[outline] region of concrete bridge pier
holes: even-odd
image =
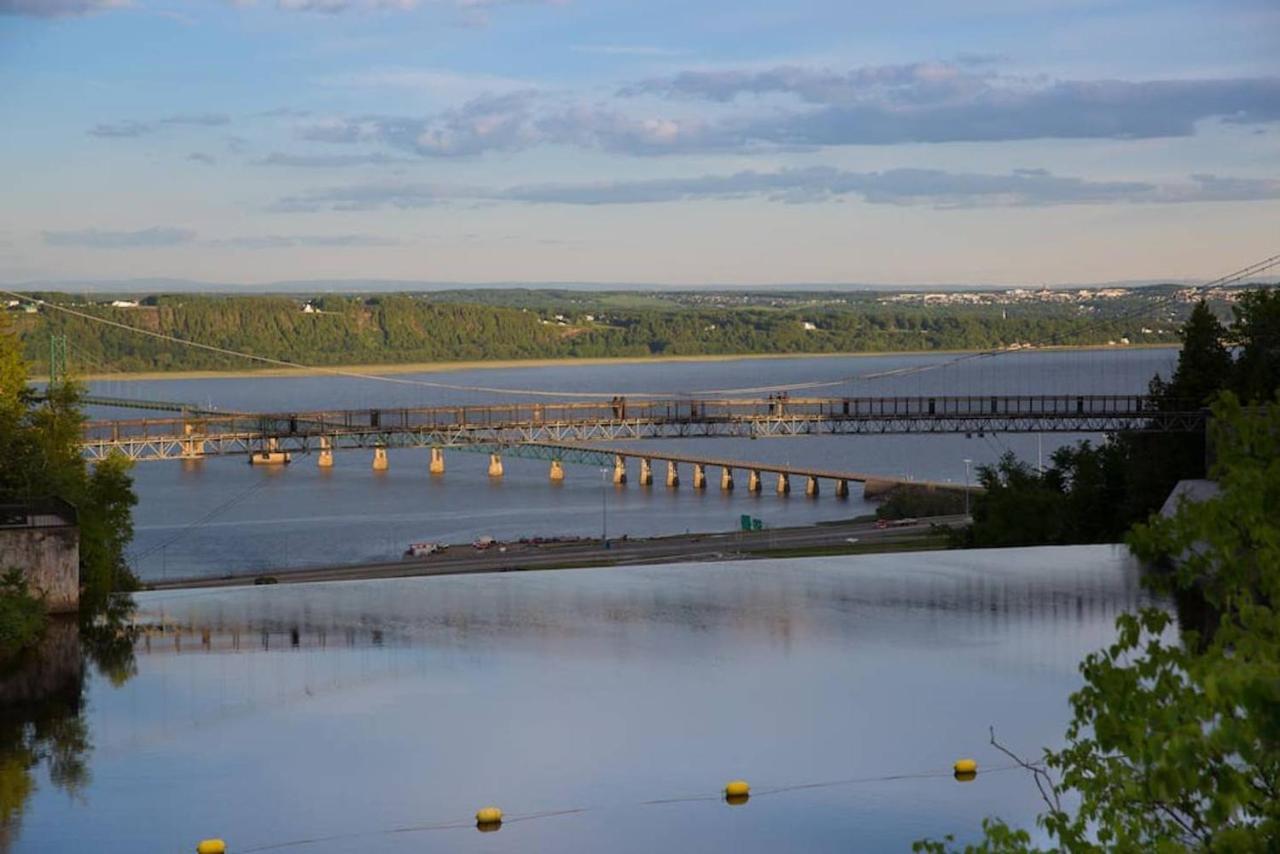
[[[666,486],[673,488],[678,487],[680,482],[677,463],[673,461],[667,461]]]
[[[762,490],[762,479],[759,470],[749,470],[748,491],[751,493],[760,493]]]
[[[552,460],[550,464],[549,477],[550,481],[554,483],[562,482],[565,478],[565,474],[561,460]]]
[[[835,482],[834,496],[838,498],[849,498],[849,490],[848,481],[844,479],[837,479]]]
[[[809,497],[817,497],[820,493],[819,483],[817,478],[813,476],[807,476],[805,494]]]
[[[722,472],[720,485],[722,491],[727,492],[734,490],[733,470],[727,466],[722,468]]]
[[[779,472],[777,476],[776,493],[779,495],[786,495],[790,493],[790,489],[789,476],[783,472]]]
[[[383,446],[378,446],[374,448],[374,455],[372,465],[373,471],[381,472],[389,470],[389,462],[387,457],[386,448]]]
[[[203,441],[198,439],[193,439],[189,438],[194,432],[194,426],[189,423],[183,423],[183,431],[184,439],[181,443],[181,457],[186,460],[197,459],[203,456]]]
[[[429,473],[433,475],[441,475],[445,473],[445,462],[443,448],[437,447],[431,447],[430,453]]]
[[[496,453],[491,453],[488,469],[488,476],[491,478],[499,478],[503,477],[504,472],[502,460],[500,455]]]
[[[334,464],[333,459],[332,444],[330,438],[326,436],[322,436],[319,440],[319,445],[320,449],[317,458],[317,465],[321,468],[331,468]]]
[[[695,462],[693,472],[693,489],[704,489],[706,485],[705,465]]]
[[[614,459],[613,480],[613,484],[625,484],[627,481],[627,474],[625,457],[621,455],[615,455]]]
[[[647,458],[641,458],[640,478],[639,483],[643,486],[650,486],[653,482],[652,468],[651,461]]]

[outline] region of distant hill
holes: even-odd
[[[604,292],[631,291],[691,292],[740,291],[755,293],[781,293],[812,292],[816,293],[954,291],[991,291],[1019,287],[1039,289],[1047,286],[1032,282],[1019,285],[936,283],[913,285],[870,283],[793,283],[762,285],[744,285],[729,283],[682,285],[655,283],[517,282],[466,283],[392,279],[319,279],[285,280],[265,283],[243,284],[172,278],[135,278],[118,280],[60,280],[28,281],[3,285],[7,290],[130,295],[215,293],[222,294],[293,294],[421,292],[520,289]],[[1185,286],[1196,283],[1191,280],[1143,280],[1052,285],[1047,287],[1056,290],[1107,287]]]

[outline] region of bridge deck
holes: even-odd
[[[249,414],[190,414],[184,417],[93,422],[85,426],[83,448],[92,459],[118,451],[138,460],[178,458],[191,455],[252,453],[274,440],[282,450],[307,452],[326,442],[331,448],[386,446],[414,447],[489,444],[596,442],[653,438],[738,437],[784,437],[827,434],[892,433],[1099,432],[1133,429],[1192,431],[1202,428],[1205,413],[1193,406],[1158,411],[1148,396],[1079,395],[1035,395],[1027,396],[959,396],[802,399],[700,400],[689,399],[556,403],[517,403],[487,406],[451,406]]]

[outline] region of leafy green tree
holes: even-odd
[[[1274,851],[1280,836],[1280,580],[1280,426],[1280,396],[1271,406],[1246,411],[1229,392],[1215,407],[1214,437],[1221,451],[1213,473],[1221,488],[1220,496],[1201,503],[1183,503],[1171,518],[1155,517],[1133,529],[1127,541],[1135,555],[1150,562],[1176,555],[1170,568],[1147,574],[1148,583],[1159,593],[1193,596],[1214,613],[1211,632],[1175,627],[1169,611],[1153,607],[1119,617],[1117,641],[1082,662],[1083,688],[1071,697],[1073,713],[1064,749],[1045,751],[1040,761],[1028,764],[1048,806],[1037,824],[1065,851],[1170,852],[1192,850],[1235,852]],[[989,818],[981,841],[965,847],[964,851],[1032,851],[1030,834]],[[949,849],[951,842],[917,842],[917,851],[941,852]]]
[[[128,471],[129,463],[122,457],[112,457],[89,468],[80,451],[84,419],[80,407],[82,387],[67,381],[47,389],[44,402],[36,402],[27,385],[26,368],[20,354],[18,340],[0,314],[0,408],[0,503],[55,496],[70,502],[77,508],[80,527],[80,575],[82,608],[91,613],[101,609],[112,592],[133,589],[137,584],[126,563],[125,551],[133,533],[131,513],[136,501]]]
[[[1230,332],[1240,347],[1240,354],[1235,363],[1231,386],[1244,401],[1269,401],[1280,385],[1280,288],[1250,290],[1242,294],[1234,309],[1235,319]]]

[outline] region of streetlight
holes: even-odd
[[[965,515],[967,518],[970,514],[970,468],[972,460],[966,457],[963,461],[965,465]]]
[[[607,487],[608,479],[608,468],[602,466],[600,470],[602,477],[602,487],[601,491],[602,499],[602,544],[604,548],[608,549],[607,530],[607,497],[608,491]]]

